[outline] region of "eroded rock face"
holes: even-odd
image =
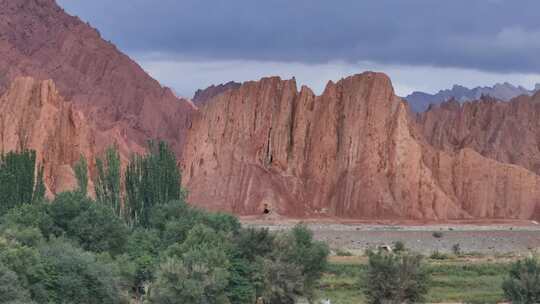
[[[461,105],[455,101],[446,102],[438,106],[431,107],[428,111],[419,115],[417,120],[427,141],[437,148],[447,151],[457,151],[466,147],[474,150],[486,157],[505,163],[515,164],[540,174],[540,92],[532,97],[524,96],[519,97],[509,102],[503,102],[490,98],[486,98],[472,102],[467,102]]]
[[[89,127],[84,115],[75,109],[72,103],[67,102],[61,97],[52,81],[37,81],[29,77],[16,79],[5,94],[0,99],[0,151],[4,152],[31,149],[36,151],[37,163],[44,165],[44,178],[49,196],[63,191],[75,189],[77,185],[72,166],[83,154],[92,164],[94,157],[94,132]]]
[[[0,0],[0,94],[6,90],[14,79],[19,76],[31,76],[39,80],[53,79],[60,93],[66,100],[71,101],[84,113],[90,123],[101,131],[118,134],[127,147],[144,146],[149,137],[167,140],[180,155],[190,114],[194,107],[190,102],[175,97],[171,90],[160,86],[158,82],[145,73],[137,64],[121,52],[112,44],[103,40],[98,32],[76,17],[69,16],[52,0]],[[112,138],[106,136],[95,139],[98,150],[102,150],[112,144],[116,144]]]
[[[315,96],[309,88],[303,87],[298,91],[294,80],[282,80],[278,78],[265,78],[258,82],[246,82],[238,89],[225,92],[206,104],[194,116],[184,151],[184,182],[190,192],[190,201],[209,209],[230,211],[239,214],[261,214],[266,207],[284,216],[336,216],[344,218],[373,219],[425,219],[434,220],[480,218],[536,218],[540,200],[539,177],[526,169],[488,159],[470,149],[460,149],[453,151],[441,151],[428,144],[405,103],[394,94],[390,80],[385,75],[371,72],[350,77],[335,83],[330,82],[321,96]]]

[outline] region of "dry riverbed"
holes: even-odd
[[[466,253],[479,253],[488,255],[513,254],[523,255],[535,251],[540,252],[540,225],[535,222],[503,222],[492,224],[458,222],[456,223],[417,225],[401,224],[339,223],[310,221],[304,222],[313,231],[316,239],[327,242],[333,250],[345,250],[357,255],[367,249],[385,245],[391,245],[397,241],[403,242],[407,248],[420,253],[428,254],[437,251],[444,253],[451,253],[453,245],[458,244],[462,251]],[[291,220],[283,221],[268,221],[257,219],[243,219],[243,226],[262,227],[275,231],[287,230],[293,227],[298,221]]]

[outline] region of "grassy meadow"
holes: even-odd
[[[508,271],[512,258],[506,257],[487,257],[474,255],[472,256],[446,256],[441,259],[426,258],[426,262],[431,275],[430,291],[426,300],[430,303],[499,303],[505,300],[501,286],[503,280]],[[365,303],[362,291],[362,287],[367,267],[367,257],[361,256],[334,256],[329,258],[329,266],[321,281],[319,293],[322,299],[330,299],[333,304],[354,304]]]

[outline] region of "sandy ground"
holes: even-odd
[[[512,221],[484,222],[480,221],[468,222],[460,221],[441,224],[404,222],[400,223],[390,222],[371,223],[358,221],[352,222],[335,222],[315,219],[302,221],[314,232],[315,239],[327,242],[332,249],[346,250],[356,254],[362,253],[365,249],[374,248],[383,245],[390,245],[397,241],[403,242],[406,247],[421,253],[429,254],[435,251],[446,253],[452,252],[452,247],[458,243],[463,253],[479,253],[492,255],[505,254],[528,254],[535,251],[540,253],[540,224],[530,221]],[[295,220],[271,220],[244,218],[242,222],[244,226],[267,228],[272,231],[281,231],[289,229],[299,222]],[[443,235],[439,237],[433,236],[436,231]]]

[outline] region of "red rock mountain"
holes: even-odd
[[[121,52],[112,44],[101,39],[100,34],[78,18],[67,14],[52,0],[0,0],[0,94],[5,91],[17,76],[31,76],[39,80],[53,79],[60,93],[66,100],[71,101],[87,116],[90,123],[95,125],[98,131],[107,133],[107,136],[96,136],[96,147],[99,152],[111,144],[118,144],[124,153],[144,145],[147,138],[159,138],[169,141],[180,154],[186,128],[189,124],[189,114],[194,108],[190,102],[176,98],[170,89],[164,88],[147,74],[133,61]]]
[[[239,89],[227,91],[208,103],[195,114],[184,151],[184,182],[190,192],[190,200],[210,209],[225,210],[241,214],[260,214],[266,207],[282,215],[295,216],[325,215],[346,218],[439,220],[481,218],[506,218],[525,219],[538,217],[540,208],[540,179],[535,173],[523,168],[489,159],[469,148],[442,151],[431,146],[425,139],[406,103],[394,94],[390,80],[384,74],[365,73],[344,79],[336,83],[330,82],[321,96],[316,96],[308,87],[302,87],[298,92],[295,81],[267,78],[260,81],[244,83]]]
[[[111,144],[117,144],[123,157],[134,151],[142,152],[146,139],[158,138],[170,141],[180,158],[190,202],[209,209],[230,211],[242,215],[261,214],[265,207],[282,216],[316,216],[366,219],[410,219],[433,220],[462,219],[540,219],[540,204],[538,96],[517,99],[507,104],[486,100],[460,106],[448,102],[419,116],[410,112],[407,103],[397,97],[387,76],[370,72],[329,83],[322,95],[317,96],[307,87],[297,88],[295,81],[269,77],[256,82],[219,86],[198,94],[202,101],[200,110],[188,101],[176,98],[170,90],[162,87],[135,63],[101,38],[98,32],[76,18],[68,15],[52,0],[0,0],[0,148],[4,151],[27,147],[37,151],[39,161],[44,164],[46,182],[50,195],[71,188],[75,185],[72,166],[82,153],[91,160]]]

